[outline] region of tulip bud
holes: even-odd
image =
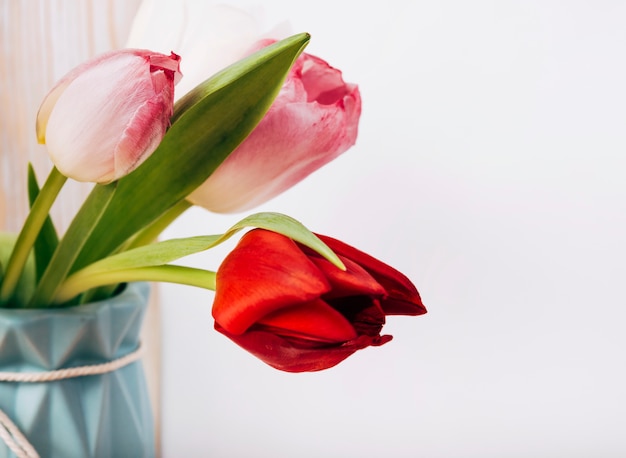
[[[371,346],[380,346],[391,340],[391,336],[380,334],[387,315],[419,315],[427,313],[418,292],[408,278],[388,265],[340,241],[324,236],[319,236],[339,257],[346,267],[344,272],[315,252],[282,235],[262,229],[257,229],[247,233],[232,252],[226,257],[217,272],[215,297],[212,314],[215,319],[215,329],[274,368],[290,372],[316,371],[331,368],[358,350]]]
[[[324,60],[303,53],[296,61],[281,90],[270,109],[255,129],[227,158],[207,180],[188,197],[191,202],[215,212],[226,213],[243,211],[261,204],[288,189],[322,166],[339,156],[355,143],[361,109],[360,93],[356,85],[344,82],[340,71],[328,65]],[[271,39],[256,44],[259,49],[271,43]]]
[[[156,149],[169,126],[169,120],[173,112],[174,86],[182,76],[179,70],[180,57],[173,53],[169,56],[145,50],[126,49],[108,53],[95,58],[77,67],[60,80],[44,99],[37,116],[37,135],[40,143],[45,143],[52,160],[59,171],[69,177],[79,181],[107,183],[118,179],[134,170]]]

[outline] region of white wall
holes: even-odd
[[[626,127],[625,2],[615,0],[575,1],[553,0],[487,1],[443,0],[366,2],[265,0],[267,19],[288,18],[295,32],[309,31],[313,38],[308,50],[344,70],[345,79],[360,84],[364,105],[359,142],[350,152],[258,210],[279,211],[295,216],[313,230],[340,238],[403,270],[417,285],[430,312],[423,317],[391,317],[385,330],[396,338],[384,347],[365,349],[329,371],[311,374],[285,374],[269,368],[211,329],[211,293],[187,287],[163,286],[163,448],[165,457],[379,457],[626,457],[625,415],[626,409],[625,261],[626,189],[624,182]],[[221,232],[242,215],[224,216],[192,211],[167,231],[170,236]],[[223,249],[193,259],[207,268],[217,268]]]

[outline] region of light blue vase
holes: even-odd
[[[153,457],[155,453],[153,418],[142,364],[139,360],[114,371],[100,375],[90,375],[43,383],[0,382],[0,408],[18,427],[42,458],[86,458],[93,457],[132,458]],[[70,308],[29,310],[21,309],[0,309],[0,372],[40,372],[109,362],[129,354],[138,348],[141,327],[149,293],[149,285],[145,283],[128,284],[122,293],[111,299]],[[15,457],[6,445],[0,441],[0,457]]]

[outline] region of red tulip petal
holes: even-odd
[[[329,304],[343,315],[351,324],[356,331],[358,335],[366,335],[372,337],[379,335],[386,320],[385,313],[382,308],[378,299],[373,299],[367,296],[352,296],[330,300]]]
[[[358,295],[376,296],[377,297],[386,295],[385,289],[364,269],[360,265],[345,257],[340,257],[347,269],[344,271],[340,269],[308,248],[301,247],[318,268],[324,273],[332,288],[329,292],[324,295],[324,299],[328,299]]]
[[[308,303],[283,308],[267,315],[258,321],[260,325],[274,333],[283,336],[329,343],[342,343],[356,338],[357,334],[350,322],[340,313],[322,300],[319,299]]]
[[[217,272],[215,300],[213,306],[213,316],[229,333],[240,334],[261,318],[279,309],[313,301],[329,290],[330,286],[321,271],[308,259],[291,239],[273,232],[258,229],[249,232],[243,236],[236,248],[225,258]]]
[[[383,309],[387,315],[420,315],[426,313],[426,309],[421,300],[419,293],[414,285],[405,275],[388,265],[365,253],[340,241],[327,236],[317,234],[335,253],[343,258],[350,259],[365,269],[379,283],[383,286],[387,293],[387,297],[381,300],[381,304]]]
[[[267,364],[279,370],[290,372],[308,372],[324,370],[335,366],[358,350],[371,346],[381,346],[393,338],[387,335],[374,337],[362,336],[340,345],[326,345],[311,341],[282,337],[263,329],[253,329],[240,335],[232,335],[215,322],[215,329],[252,354]]]

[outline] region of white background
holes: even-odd
[[[359,141],[348,153],[258,210],[279,211],[296,217],[313,230],[340,238],[399,268],[415,282],[430,313],[420,317],[391,317],[385,329],[395,340],[382,347],[363,350],[331,370],[310,374],[288,374],[273,370],[212,330],[210,292],[168,285],[161,288],[163,315],[163,452],[165,457],[477,457],[626,457],[626,301],[624,297],[626,208],[625,162],[626,136],[626,2],[614,0],[564,1],[480,1],[450,0],[363,2],[319,0],[312,2],[267,0],[262,3],[268,19],[288,18],[294,32],[309,31],[313,37],[308,50],[342,69],[347,80],[359,84],[364,102]],[[221,232],[243,215],[220,216],[193,210],[166,232],[169,237]],[[217,269],[223,250],[193,258],[192,263]]]

